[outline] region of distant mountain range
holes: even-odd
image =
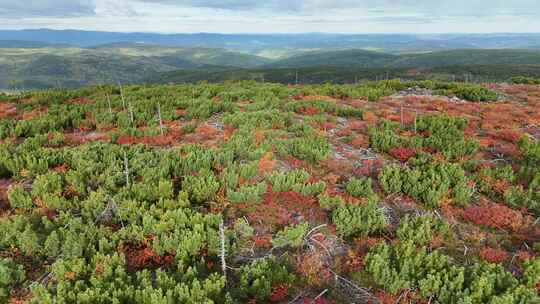
[[[218,34],[206,33],[184,34],[125,33],[88,31],[40,29],[36,30],[0,30],[0,40],[11,40],[39,42],[50,44],[65,44],[81,47],[94,47],[99,45],[122,42],[151,44],[167,46],[192,46],[230,49],[257,55],[278,56],[286,52],[295,52],[299,50],[362,49],[383,51],[389,53],[417,52],[458,49],[490,49],[494,48],[531,49],[540,49],[540,34],[432,34],[428,35],[396,34],[323,34],[317,33],[295,34]]]
[[[74,31],[26,30],[22,31],[0,31],[0,89],[11,89],[60,87],[78,87],[83,85],[104,83],[173,82],[206,80],[213,81],[244,79],[266,79],[270,81],[289,82],[295,78],[296,70],[300,70],[304,80],[312,82],[337,81],[341,82],[359,78],[374,78],[387,73],[396,77],[411,77],[418,74],[428,78],[430,72],[437,76],[469,73],[492,78],[496,71],[497,79],[521,74],[535,76],[540,73],[540,34],[444,35],[347,35],[325,34],[274,35],[175,34],[171,35],[136,33],[117,33]]]

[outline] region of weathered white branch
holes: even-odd
[[[162,119],[160,103],[158,103],[158,116],[160,127],[160,132],[163,137],[164,134],[164,128]]]
[[[124,164],[126,183],[127,187],[130,187],[129,168],[128,160],[127,155],[127,153],[124,153]]]
[[[227,278],[227,274],[226,272],[227,268],[225,256],[226,256],[225,239],[225,231],[223,219],[220,222],[219,226],[220,242],[221,247],[220,250],[220,256],[222,269],[223,275],[226,279]]]

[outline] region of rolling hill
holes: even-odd
[[[309,52],[293,56],[270,64],[268,67],[277,68],[294,68],[318,66],[351,67],[351,66],[359,68],[380,68],[397,59],[399,56],[378,52],[354,49],[352,50],[346,50],[322,52]]]
[[[353,82],[358,79],[379,79],[387,77],[412,78],[439,78],[446,79],[466,74],[479,81],[486,80],[505,80],[511,77],[521,75],[537,77],[540,66],[540,51],[507,49],[508,50],[478,50],[474,49],[416,53],[412,54],[394,54],[356,49],[304,52],[297,50],[298,54],[282,59],[271,59],[221,48],[161,46],[142,43],[120,42],[85,48],[66,46],[47,46],[28,48],[0,48],[0,89],[46,88],[55,87],[78,87],[83,85],[116,82],[129,83],[152,82],[184,82],[204,80],[213,81],[256,79],[284,83],[295,83],[297,69],[299,73],[299,82],[306,83],[336,82],[341,83]]]
[[[514,50],[510,49],[500,50],[477,50],[466,49],[462,50],[455,50],[418,54],[402,55],[387,65],[389,67],[431,67],[444,66],[467,65],[512,65],[535,64],[540,64],[540,51],[526,50]]]
[[[516,50],[512,49],[488,50],[463,49],[461,50],[454,50],[434,52],[427,52],[412,54],[393,55],[384,53],[362,50],[346,50],[319,52],[308,52],[300,54],[281,60],[275,61],[267,66],[274,68],[280,68],[284,67],[293,68],[320,66],[368,68],[428,68],[445,66],[468,65],[509,65],[540,64],[540,51],[530,50]]]
[[[139,82],[150,75],[158,73],[187,69],[206,69],[216,66],[231,68],[253,68],[269,62],[267,59],[252,55],[239,53],[223,49],[187,47],[167,47],[126,43],[105,45],[92,48],[62,47],[16,48],[0,48],[0,88],[19,88],[76,87],[84,85],[111,82],[119,82],[130,83]]]

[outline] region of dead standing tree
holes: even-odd
[[[157,112],[159,121],[160,129],[161,136],[165,135],[164,134],[164,128],[162,118],[161,112],[161,108],[160,103],[158,103]]]

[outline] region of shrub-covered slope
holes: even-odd
[[[506,303],[538,303],[540,286],[540,170],[540,86],[530,85],[470,85],[461,83],[384,81],[350,85],[321,85],[289,86],[251,82],[219,84],[87,87],[76,91],[55,90],[30,93],[18,96],[0,94],[0,303]]]

